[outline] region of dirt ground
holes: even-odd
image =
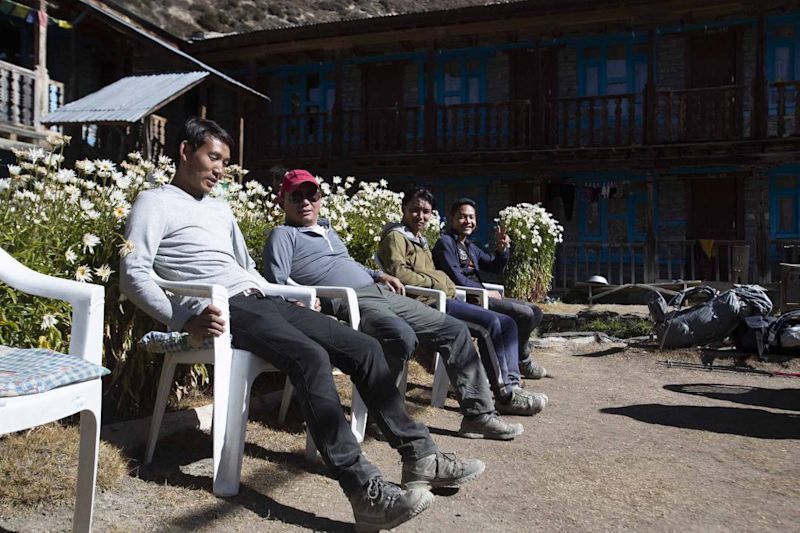
[[[664,367],[657,362],[666,358],[697,362],[697,352],[667,354],[644,349],[573,341],[540,349],[537,356],[553,376],[526,386],[547,393],[552,403],[534,418],[516,418],[525,425],[525,434],[511,442],[471,441],[455,437],[460,418],[451,398],[446,409],[425,408],[431,382],[423,372],[412,375],[408,406],[415,416],[428,424],[442,450],[483,459],[488,466],[482,478],[458,491],[438,492],[432,508],[397,531],[621,531],[797,531],[800,523],[800,378]],[[272,426],[273,412],[251,413],[240,495],[222,500],[211,495],[211,440],[198,430],[160,441],[155,464],[145,468],[132,460],[132,472],[117,488],[97,494],[94,531],[353,531],[350,505],[320,464],[307,465],[302,458],[304,439],[297,421],[290,425],[294,433]],[[66,531],[70,527],[71,507],[64,505],[0,517],[0,531]],[[369,439],[364,452],[383,469],[388,479],[399,480],[399,458],[386,444]],[[787,367],[767,363],[757,368],[800,372],[796,361]],[[130,457],[139,457],[142,450],[133,450]]]

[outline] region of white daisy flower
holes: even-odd
[[[75,275],[75,279],[80,282],[92,282],[92,275],[90,267],[87,265],[80,265],[76,270]]]
[[[82,238],[83,250],[85,252],[93,253],[94,247],[98,245],[101,241],[99,237],[91,233],[85,233]]]
[[[46,330],[57,325],[59,321],[51,314],[44,314],[40,326],[40,330]]]

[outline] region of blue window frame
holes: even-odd
[[[283,75],[283,102],[284,114],[289,115],[285,120],[282,133],[285,141],[291,144],[302,144],[314,142],[322,142],[330,138],[331,133],[330,128],[324,127],[327,122],[325,117],[330,114],[335,101],[335,84],[332,67],[326,67],[315,65],[287,71]]]
[[[796,166],[787,170],[777,171],[770,176],[770,215],[771,237],[776,238],[786,238],[793,239],[800,238],[800,167]]]
[[[797,75],[800,71],[800,19],[800,15],[795,14],[768,18],[766,22],[766,55],[765,62],[768,81],[771,83],[798,80]],[[785,113],[793,114],[797,96],[795,88],[790,87],[786,88]],[[778,104],[778,88],[769,87],[769,102],[770,108],[774,113]]]
[[[636,93],[635,106],[636,120],[642,120],[643,91],[647,80],[648,61],[647,44],[643,42],[592,42],[578,49],[578,96],[601,96],[630,93]],[[609,100],[609,119],[613,119],[614,103]],[[622,112],[625,117],[629,111],[627,102],[622,102]]]

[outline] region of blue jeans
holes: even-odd
[[[525,361],[531,358],[531,354],[528,345],[529,337],[536,327],[541,323],[543,316],[543,312],[535,304],[511,298],[505,298],[501,300],[489,298],[489,309],[496,312],[506,315],[512,318],[517,325],[518,337],[519,361]]]
[[[447,314],[466,323],[472,335],[477,338],[480,356],[495,395],[499,395],[504,398],[508,398],[512,391],[512,386],[520,384],[518,337],[517,325],[511,317],[466,302],[449,299],[447,303]]]

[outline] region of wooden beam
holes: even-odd
[[[360,33],[348,35],[335,35],[275,42],[270,40],[269,31],[259,35],[264,41],[239,45],[232,42],[227,48],[211,49],[198,48],[193,53],[204,61],[215,62],[233,58],[243,60],[253,57],[261,58],[310,50],[333,50],[358,46],[380,45],[405,41],[417,43],[454,37],[519,32],[534,33],[543,37],[551,35],[557,29],[560,34],[569,34],[588,28],[596,29],[598,24],[607,24],[612,28],[628,28],[640,17],[654,18],[654,12],[668,15],[667,21],[679,22],[686,14],[694,14],[706,17],[730,15],[740,13],[747,8],[740,2],[721,2],[703,6],[692,0],[673,0],[654,4],[648,3],[610,7],[606,5],[593,9],[572,9],[558,13],[537,13],[506,18],[460,23],[456,20],[424,27],[414,27],[381,31],[366,25]],[[659,23],[665,23],[663,16]],[[211,43],[203,43],[206,48]],[[247,39],[252,42],[254,36]]]

